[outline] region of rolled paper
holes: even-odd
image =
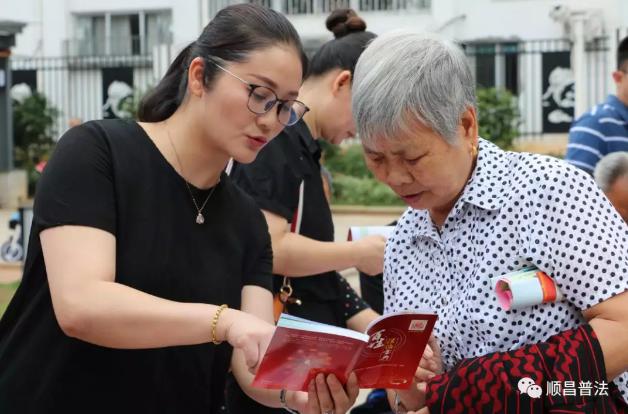
[[[535,267],[528,267],[514,272],[509,273],[493,279],[493,287],[500,305],[504,310],[519,309],[541,304],[559,301],[563,299],[562,293],[552,278]]]
[[[381,235],[387,238],[391,236],[393,229],[394,231],[394,226],[362,226],[364,227],[357,226],[353,226],[349,228],[347,240],[350,241],[356,241],[366,236],[371,235]]]

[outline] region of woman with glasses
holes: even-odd
[[[273,244],[273,271],[276,275],[274,289],[278,295],[276,303],[290,314],[325,323],[364,331],[367,324],[377,316],[358,296],[337,271],[354,266],[370,274],[381,273],[383,266],[384,239],[375,235],[356,242],[334,242],[334,231],[331,212],[324,191],[321,175],[319,138],[337,144],[354,135],[355,128],[351,111],[351,84],[353,70],[360,54],[375,35],[365,31],[366,24],[349,8],[334,11],[327,19],[326,25],[336,37],[322,46],[310,61],[308,74],[301,89],[298,102],[291,103],[293,108],[299,108],[298,114],[306,112],[302,120],[292,119],[280,135],[265,147],[253,163],[235,162],[230,175],[237,184],[254,198],[266,217]],[[243,392],[234,379],[229,378],[227,392],[228,409],[230,414],[276,412],[260,406]],[[254,112],[259,111],[255,88],[248,108]],[[334,409],[330,401],[321,401],[321,410],[326,413]],[[319,384],[324,385],[324,378],[318,378]],[[287,408],[295,409],[287,403]]]
[[[156,88],[144,99],[139,111],[141,122],[114,120],[88,122],[70,130],[62,138],[44,172],[36,194],[32,235],[22,283],[0,323],[0,412],[5,413],[218,413],[223,402],[226,373],[230,366],[246,388],[273,333],[271,300],[272,255],[266,222],[254,203],[223,172],[230,157],[245,164],[254,160],[259,150],[285,127],[303,117],[305,107],[295,101],[306,65],[299,37],[286,18],[271,10],[251,5],[237,5],[221,10],[196,40],[180,53]],[[319,401],[333,401],[335,412],[344,412],[355,398],[358,389],[337,387],[332,392],[323,386],[310,393],[288,394],[288,402],[303,412],[320,413]],[[278,391],[250,390],[259,402],[280,407]]]

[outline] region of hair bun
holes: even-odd
[[[326,20],[326,28],[331,31],[336,39],[343,37],[352,32],[362,32],[366,30],[366,22],[361,18],[357,14],[353,9],[347,8],[343,9],[336,9],[330,14]]]

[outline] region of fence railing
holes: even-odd
[[[575,117],[575,87],[584,88],[589,107],[604,99],[611,87],[611,68],[609,64],[614,54],[609,46],[609,36],[589,43],[586,48],[586,75],[587,83],[583,85],[575,85],[574,71],[571,62],[571,41],[564,39],[553,39],[529,41],[468,43],[463,45],[475,74],[478,87],[495,87],[509,89],[517,98],[519,111],[521,115],[520,134],[535,136],[550,133],[566,133]]]
[[[73,119],[84,121],[95,119],[130,116],[128,103],[132,105],[133,99],[155,85],[161,73],[156,68],[156,62],[169,61],[171,57],[154,55],[128,56],[54,57],[50,58],[11,58],[11,66],[14,94],[28,94],[36,91],[46,97],[50,105],[59,110],[59,115],[54,124],[54,131],[57,136],[63,133]]]
[[[247,0],[205,0],[209,2],[209,18],[213,17],[219,10],[229,5],[244,3],[252,3],[275,9],[280,12],[289,15],[320,14],[326,14],[338,8],[353,8],[358,11],[362,12],[379,11],[423,11],[431,9],[432,0]]]
[[[566,133],[571,123],[578,114],[574,113],[576,88],[585,88],[588,106],[604,100],[607,94],[613,91],[611,73],[614,69],[615,49],[618,40],[628,34],[628,29],[588,43],[585,54],[587,82],[583,85],[576,85],[571,60],[572,43],[565,39],[501,42],[468,42],[463,45],[476,77],[478,87],[496,87],[509,89],[515,97],[521,115],[520,136],[538,136],[550,133]],[[95,119],[105,116],[123,116],[119,104],[131,94],[144,91],[156,83],[163,74],[171,59],[170,46],[152,48],[154,53],[135,55],[126,48],[126,55],[72,56],[53,58],[11,58],[13,84],[26,84],[30,89],[42,92],[61,113],[56,125],[59,133],[64,132],[71,117],[84,120]]]

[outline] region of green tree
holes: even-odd
[[[512,149],[514,139],[519,135],[518,128],[520,121],[520,116],[515,96],[507,90],[494,88],[484,88],[477,91],[478,118],[480,136],[494,143],[504,150],[508,150]]]
[[[56,120],[60,112],[53,106],[49,102],[44,95],[37,92],[21,101],[13,101],[14,150],[15,160],[15,167],[26,170],[29,178],[29,195],[33,194],[38,175],[34,168],[38,163],[47,159],[55,143],[53,139],[56,133],[54,126]]]

